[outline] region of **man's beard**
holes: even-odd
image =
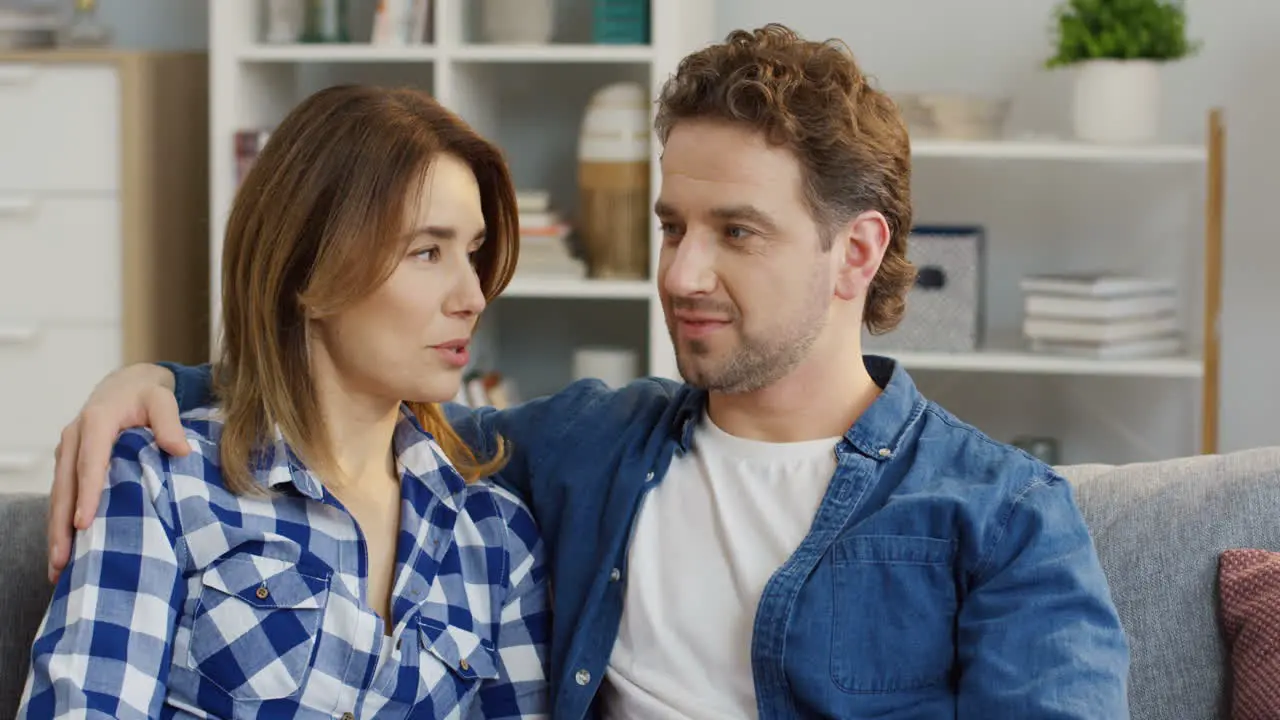
[[[816,295],[805,303],[803,314],[791,322],[777,324],[784,329],[767,337],[752,337],[741,331],[740,316],[735,312],[733,321],[725,331],[737,333],[738,342],[726,359],[714,365],[697,360],[710,360],[706,357],[712,350],[712,344],[698,339],[680,342],[674,326],[669,325],[669,330],[676,353],[677,367],[684,381],[690,385],[704,390],[730,394],[753,392],[773,384],[793,371],[807,356],[826,325],[826,305],[824,296]],[[672,300],[673,309],[682,300]],[[684,306],[694,309],[687,301]]]

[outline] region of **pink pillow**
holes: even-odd
[[[1222,628],[1229,651],[1232,676],[1231,703],[1233,720],[1272,720],[1280,716],[1280,553],[1256,549],[1231,549],[1221,553],[1219,567],[1219,591]]]

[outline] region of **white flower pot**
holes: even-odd
[[[1158,137],[1161,100],[1160,63],[1149,60],[1091,60],[1080,63],[1076,68],[1074,103],[1074,130],[1078,139],[1091,142],[1125,144],[1151,142]]]

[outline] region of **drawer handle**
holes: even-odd
[[[29,454],[9,453],[0,453],[0,474],[7,473],[18,473],[32,471],[38,466],[39,461],[38,456],[33,453]]]
[[[31,81],[35,76],[37,71],[35,66],[30,64],[0,64],[0,84],[17,84]]]
[[[38,334],[38,329],[35,327],[10,327],[0,326],[0,346],[5,345],[15,345],[29,343],[35,340]]]
[[[29,214],[35,207],[35,202],[34,198],[17,196],[0,196],[0,215],[10,215]]]

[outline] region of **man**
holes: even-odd
[[[841,45],[806,42],[777,25],[731,36],[684,59],[659,100],[662,187],[656,209],[664,234],[657,281],[684,384],[649,378],[614,392],[591,380],[507,411],[452,409],[454,425],[476,447],[492,447],[494,435],[506,437],[514,453],[500,480],[528,499],[546,539],[555,597],[550,674],[557,718],[792,718],[1125,718],[1128,647],[1085,525],[1064,479],[1026,454],[993,441],[922,397],[900,365],[860,353],[860,326],[885,333],[897,324],[915,273],[905,254],[911,220],[909,142],[891,100],[869,83]],[[150,422],[171,452],[184,452],[166,371],[151,366],[124,369],[102,385],[63,436],[51,528],[53,569],[65,559],[78,462],[80,515],[93,513],[111,437],[120,426]],[[208,368],[169,367],[183,409],[209,400]]]

